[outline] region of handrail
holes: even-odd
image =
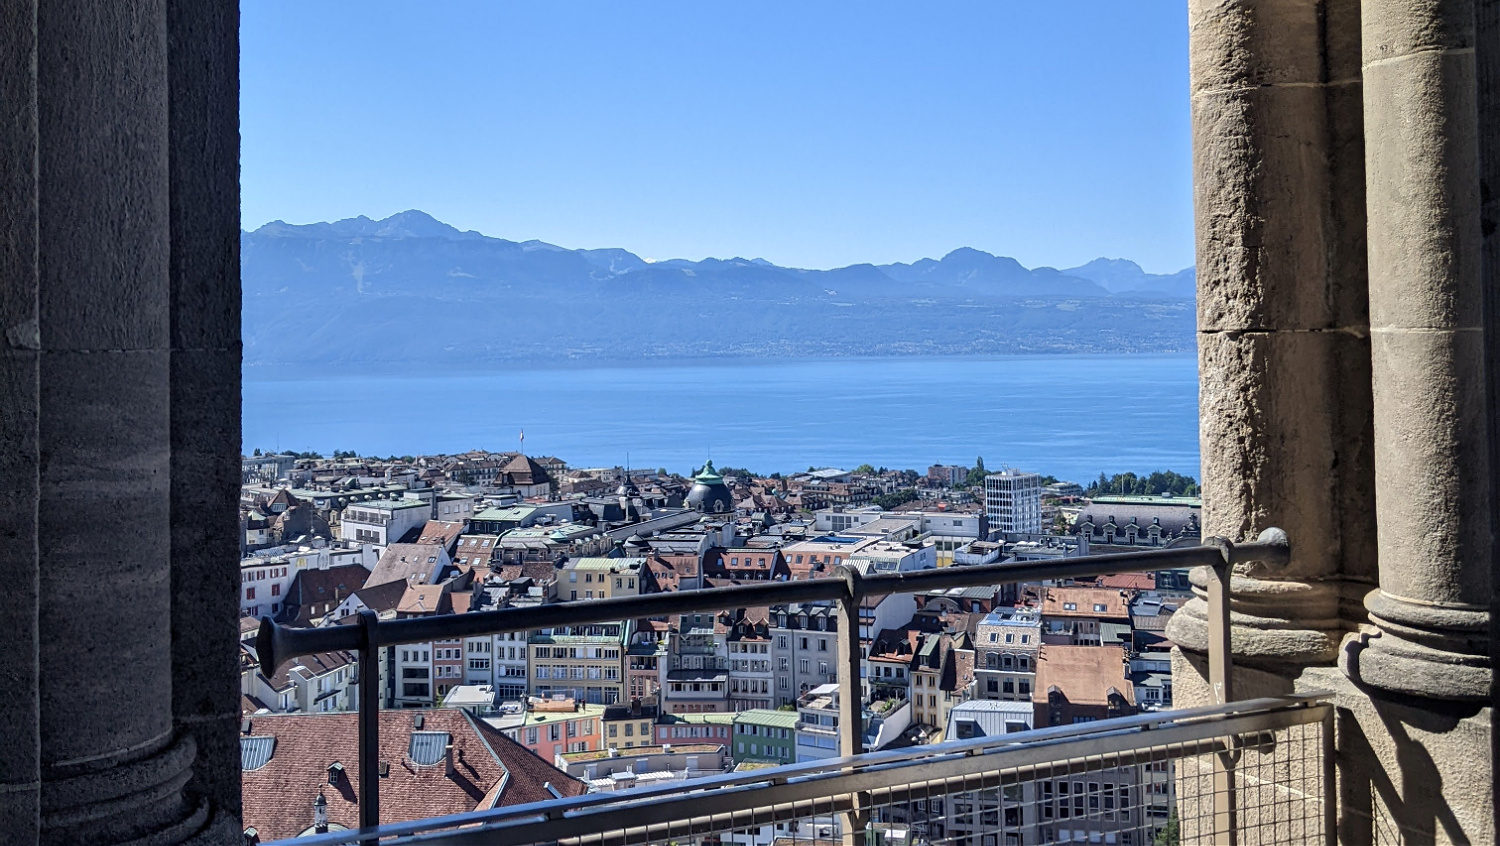
[[[865,790],[899,793],[900,785],[921,782],[928,794],[934,782],[957,779],[972,790],[976,773],[1017,781],[1062,761],[1090,758],[1096,760],[1169,745],[1197,754],[1230,751],[1236,737],[1328,720],[1331,716],[1331,693],[1321,692],[1260,699],[1225,705],[1185,709],[1168,718],[1142,715],[939,744],[814,761],[636,788],[624,793],[606,792],[383,825],[380,835],[402,842],[482,843],[497,846],[547,842],[623,826],[598,824],[604,815],[630,809],[629,828],[687,817],[720,817],[753,807],[794,805],[811,801],[826,809],[832,797]],[[348,844],[359,834],[343,832],[297,839],[309,846]]]
[[[384,646],[587,624],[639,619],[713,609],[769,606],[800,602],[837,601],[848,597],[845,581],[835,576],[808,580],[739,585],[579,602],[567,602],[475,612],[378,621],[373,645]],[[863,596],[1016,583],[1045,579],[1082,578],[1132,572],[1224,564],[1225,556],[1218,547],[1207,545],[1084,556],[1053,561],[960,566],[912,572],[860,576]],[[269,677],[289,659],[315,653],[357,649],[364,644],[361,628],[350,624],[308,628],[282,626],[263,616],[255,645],[262,672]],[[1230,566],[1256,561],[1284,565],[1290,553],[1285,540],[1263,540],[1228,546]]]
[[[1209,678],[1217,705],[1233,701],[1229,630],[1230,575],[1234,566],[1257,562],[1277,567],[1290,561],[1290,546],[1284,531],[1269,528],[1253,543],[1236,544],[1221,538],[1205,538],[1203,545],[1096,555],[1049,561],[968,566],[866,576],[846,565],[836,568],[834,578],[741,585],[580,602],[569,602],[451,615],[382,620],[366,608],[354,624],[307,628],[286,627],[263,616],[255,645],[262,672],[269,677],[290,658],[337,650],[358,650],[360,833],[372,843],[379,834],[379,780],[374,766],[378,753],[378,651],[379,647],[593,623],[615,622],[699,611],[831,600],[839,604],[838,671],[840,690],[840,754],[854,757],[863,746],[858,627],[860,603],[864,597],[1052,579],[1093,577],[1121,573],[1200,566],[1208,569]],[[1228,795],[1229,761],[1216,755],[1215,781]],[[1227,796],[1218,827],[1234,825],[1232,796]]]

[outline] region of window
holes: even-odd
[[[255,587],[250,587],[246,589],[246,600],[255,600]]]
[[[279,583],[272,585],[271,595],[274,597],[280,595],[281,591],[281,586]]]
[[[1066,602],[1062,605],[1064,610],[1072,611],[1077,610],[1077,604],[1070,602]]]
[[[1107,604],[1097,603],[1094,606],[1094,611],[1099,612],[1103,612],[1107,611]]]

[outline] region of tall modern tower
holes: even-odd
[[[1006,468],[1002,472],[990,474],[985,477],[985,506],[990,529],[1010,533],[1042,533],[1041,500],[1041,477],[1034,473],[1027,473],[1011,468]]]

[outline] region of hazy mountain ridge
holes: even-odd
[[[573,250],[538,241],[517,242],[461,231],[417,210],[377,221],[364,217],[301,226],[275,222],[241,234],[246,364],[380,364],[409,369],[502,363],[736,356],[1044,353],[1049,352],[1175,352],[1193,349],[1192,270],[1170,275],[1147,274],[1130,261],[1100,259],[1076,269],[1025,268],[1014,260],[963,247],[937,260],[813,270],[780,267],[759,258],[647,261],[622,248]]]

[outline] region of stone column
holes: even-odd
[[[172,715],[170,528],[169,192],[166,9],[162,0],[100,5],[84,0],[44,0],[37,9],[40,360],[39,621],[40,640],[41,844],[124,840],[142,833],[186,835],[201,826],[201,814],[182,798],[196,751],[191,740],[176,733]]]
[[[207,798],[217,813],[217,825],[229,825],[240,816],[239,740],[240,696],[238,673],[227,671],[227,656],[238,654],[239,576],[239,504],[241,424],[240,349],[238,4],[200,0],[168,0],[171,261],[170,265],[171,449],[170,473],[173,712],[177,731],[193,736],[199,753],[189,792]]]
[[[7,581],[0,593],[0,681],[0,844],[231,842],[238,834],[235,637],[238,342],[235,5],[167,0],[19,0],[0,4],[0,569]],[[210,739],[201,755],[194,735]]]
[[[0,843],[34,843],[38,832],[40,789],[37,680],[39,560],[37,553],[39,362],[37,266],[36,113],[36,11],[34,1],[0,2],[0,160],[0,572],[6,575],[0,595],[0,682],[7,694],[0,696]]]
[[[1236,573],[1233,643],[1237,664],[1294,672],[1300,666],[1331,663],[1363,589],[1349,590],[1349,582],[1373,584],[1374,552],[1367,503],[1372,494],[1371,423],[1357,0],[1192,0],[1189,10],[1197,245],[1201,452],[1203,457],[1204,533],[1246,542],[1273,525],[1287,531],[1294,551],[1291,566],[1272,573],[1254,565]],[[1173,617],[1168,636],[1190,653],[1204,651],[1207,641],[1203,574],[1194,574],[1201,595]]]
[[[1346,670],[1358,681],[1394,691],[1441,699],[1485,701],[1490,696],[1489,605],[1491,601],[1492,529],[1481,265],[1480,185],[1474,6],[1469,1],[1367,0],[1364,9],[1363,36],[1372,344],[1375,413],[1379,588],[1365,599],[1371,620],[1380,630],[1346,661]]]

